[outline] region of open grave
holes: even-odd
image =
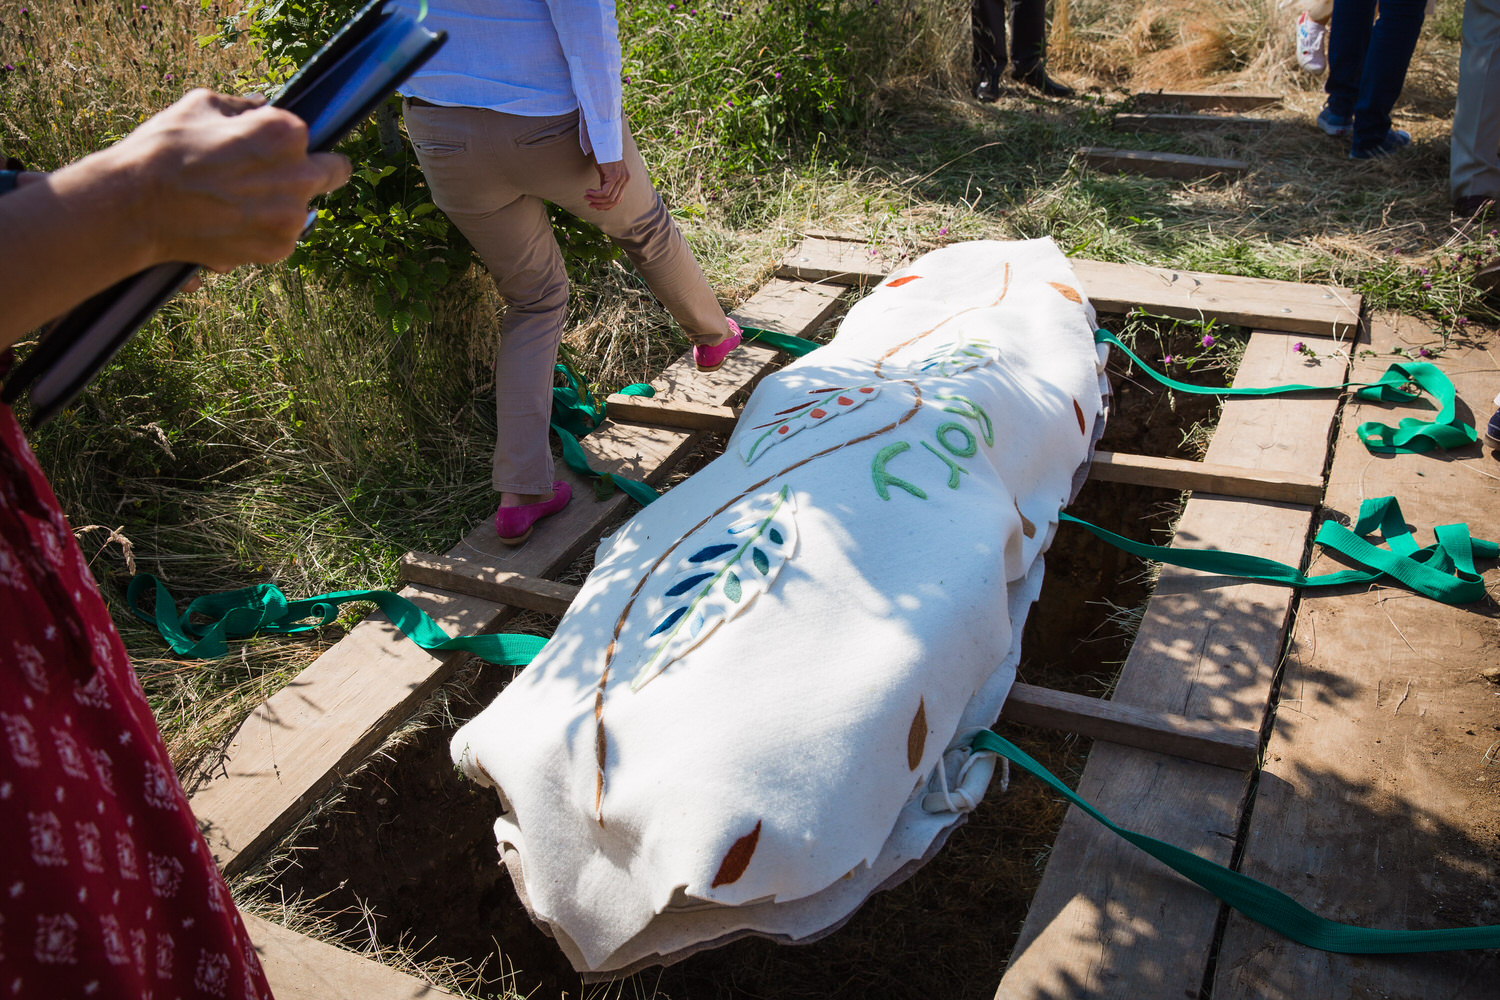
[[[248,872],[313,810],[316,818],[291,837],[291,862],[273,863],[275,885],[361,923],[358,906],[374,911],[381,939],[480,964],[492,982],[533,996],[575,995],[581,986],[565,959],[526,916],[493,850],[493,795],[454,774],[446,748],[453,729],[491,699],[514,672],[426,653],[371,617],[252,715],[193,789],[192,805],[226,874]],[[1071,809],[1049,850],[1061,806],[1025,776],[1005,795],[996,790],[926,869],[894,890],[873,896],[847,928],[816,944],[792,948],[749,939],[637,977],[622,996],[989,996],[1090,995],[1258,995],[1268,981],[1298,996],[1298,963],[1337,962],[1225,917],[1220,904]],[[1153,585],[1140,561],[1066,529],[1049,552],[1046,582],[1023,639],[1020,677],[998,724],[1118,822],[1228,864],[1243,850],[1248,868],[1295,895],[1302,886],[1277,867],[1288,840],[1276,825],[1302,819],[1289,777],[1268,821],[1248,808],[1282,744],[1307,735],[1272,709],[1297,593],[1164,567]],[[1349,436],[1338,396],[1227,402],[1170,396],[1114,360],[1110,366],[1116,399],[1088,483],[1069,512],[1138,540],[1229,549],[1300,564],[1323,505],[1347,515],[1349,499],[1399,468],[1344,449],[1357,470],[1326,477],[1335,434]],[[1360,321],[1360,299],[1343,289],[1074,260],[1076,276],[1104,321],[1132,309],[1247,329],[1236,384],[1344,383]],[[518,550],[504,549],[483,524],[447,553],[408,556],[403,591],[453,635],[504,629],[549,630],[587,571],[592,543],[633,513],[631,500],[574,503]],[[746,391],[778,363],[776,352],[751,344],[711,376],[680,360],[659,377],[656,398],[612,397],[609,422],[584,440],[594,466],[661,485],[716,453]],[[746,326],[811,335],[840,310],[846,289],[877,281],[895,265],[862,244],[821,233],[791,251],[777,278],[733,314]],[[250,923],[279,996],[442,996],[425,983],[257,919]],[[1495,922],[1475,893],[1435,918],[1413,894],[1395,922],[1384,909],[1342,916],[1386,926]],[[393,746],[390,762],[365,760],[440,688],[448,717]],[[1030,908],[1001,899],[988,873],[1046,862]],[[1340,907],[1337,852],[1290,860],[1310,873],[1333,863],[1308,905]],[[1469,871],[1495,871],[1494,824],[1448,844],[1475,853]],[[1183,453],[1182,427],[1217,423],[1201,462]],[[1499,380],[1491,368],[1458,385],[1463,398],[1488,400]],[[1473,616],[1411,599],[1406,614]],[[1441,959],[1471,980],[1485,956]],[[1421,501],[1463,491],[1434,482],[1415,492]],[[1406,975],[1423,960],[1401,959],[1380,975]],[[1329,666],[1300,683],[1339,686]],[[1137,629],[1119,623],[1151,594]],[[1263,731],[1275,720],[1265,768],[1259,771]],[[1435,845],[1414,836],[1405,845],[1416,856]],[[1376,324],[1385,351],[1398,333]],[[1487,724],[1500,723],[1493,694],[1489,693]],[[1319,616],[1354,617],[1334,602]],[[1315,600],[1359,604],[1367,594]],[[1294,654],[1312,640],[1294,631]],[[1409,507],[1415,524],[1437,523]],[[337,802],[316,806],[337,785]]]

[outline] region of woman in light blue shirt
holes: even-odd
[[[622,112],[621,58],[614,4],[609,0],[429,0],[427,26],[448,31],[448,43],[402,87],[405,123],[436,203],[474,245],[507,303],[496,364],[497,438],[491,484],[501,495],[495,526],[502,542],[520,544],[539,519],[563,509],[570,497],[568,483],[556,480],[548,437],[552,375],[567,309],[568,279],[547,214],[548,201],[597,226],[623,249],[652,290],[693,342],[698,369],[714,371],[740,341],[740,329],[725,314],[648,176]],[[400,0],[414,12],[417,0]]]

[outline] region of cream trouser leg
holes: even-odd
[[[1463,18],[1459,84],[1451,135],[1450,162],[1450,190],[1453,198],[1484,196],[1500,199],[1500,0],[1466,0]]]
[[[583,192],[599,186],[598,173],[579,145],[578,112],[547,118],[520,117],[482,109],[438,107],[407,101],[404,119],[435,202],[478,250],[508,305],[496,363],[497,440],[491,480],[496,491],[547,493],[555,474],[548,438],[553,368],[563,331],[568,293],[566,270],[549,221],[545,202],[551,202],[600,228],[625,251],[650,288],[695,343],[718,343],[728,331],[724,312],[651,182],[629,130],[625,136],[625,160],[631,177],[620,203],[606,212],[592,209]]]

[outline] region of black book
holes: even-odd
[[[371,0],[285,84],[271,104],[296,114],[309,125],[309,152],[328,151],[446,42],[446,32],[434,32],[382,0]],[[29,389],[32,425],[42,424],[70,402],[154,312],[192,278],[199,264],[168,262],[137,273],[94,295],[55,322],[32,352],[7,381],[0,399],[11,404]]]

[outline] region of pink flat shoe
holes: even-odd
[[[556,480],[553,485],[554,493],[550,499],[510,507],[502,506],[497,509],[495,517],[495,527],[500,541],[507,545],[519,545],[528,539],[538,519],[560,512],[570,501],[571,489],[568,483]]]
[[[695,345],[693,349],[693,358],[698,372],[709,372],[716,371],[731,352],[741,344],[743,338],[741,329],[734,319],[726,317],[730,333],[721,343],[713,345]]]

